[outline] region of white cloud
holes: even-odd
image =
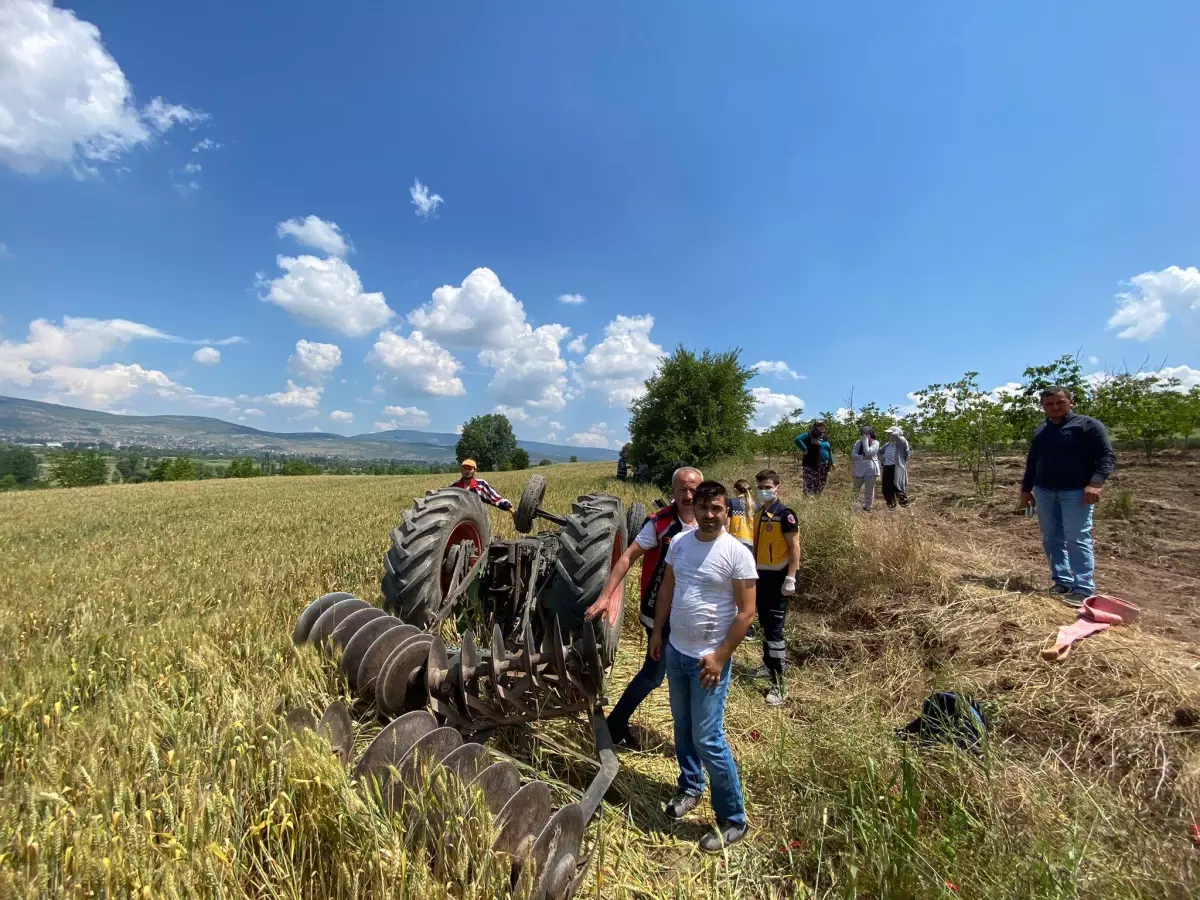
[[[570,341],[567,345],[567,350],[572,353],[577,354],[582,354],[586,352],[587,346],[586,342],[587,338],[587,334],[581,334]]]
[[[751,367],[760,374],[768,374],[786,377],[796,380],[800,379],[804,377],[795,372],[784,361],[759,361]]]
[[[243,417],[260,417],[265,416],[265,412],[263,410],[256,408],[246,408],[241,411]]]
[[[314,342],[302,339],[295,344],[295,352],[289,359],[289,366],[298,376],[320,383],[342,363],[341,349],[335,344]]]
[[[1098,357],[1093,355],[1087,358],[1089,364],[1094,366],[1099,364],[1100,361]]]
[[[582,294],[574,293],[566,293],[568,294],[563,294],[558,297],[559,302],[569,305],[581,305],[585,303],[586,299]]]
[[[1156,373],[1161,379],[1178,378],[1181,382],[1177,390],[1186,392],[1200,385],[1200,370],[1186,365],[1164,367]]]
[[[353,337],[361,337],[387,323],[394,315],[381,292],[365,293],[359,274],[341,258],[333,257],[322,259],[308,254],[297,257],[277,256],[277,265],[286,273],[265,284],[268,290],[263,300],[280,306],[298,317]]]
[[[199,348],[193,353],[192,358],[195,362],[206,365],[217,365],[221,360],[221,356],[220,351],[213,347],[209,346]]]
[[[443,202],[443,198],[437,194],[430,194],[427,186],[422,183],[416,178],[410,190],[411,201],[415,208],[417,215],[427,218],[436,211],[437,207]]]
[[[454,429],[454,433],[458,435],[462,434],[464,430],[464,426],[460,423],[461,424],[456,425]]]
[[[758,430],[769,428],[776,424],[785,416],[789,414],[794,410],[804,405],[804,401],[799,397],[792,394],[775,392],[765,387],[753,387],[751,393],[756,404],[756,411],[752,421],[752,427]]]
[[[543,439],[546,442],[553,442],[557,441],[557,434],[554,432],[548,432]]]
[[[289,379],[287,379],[287,390],[266,395],[264,399],[278,406],[286,408],[316,410],[319,406],[322,394],[322,388],[318,386],[299,386]]]
[[[201,186],[199,182],[193,179],[183,182],[173,182],[172,186],[179,195],[181,197],[185,198],[200,190]]]
[[[574,433],[568,438],[567,443],[573,446],[612,449],[619,449],[623,442],[617,438],[617,433],[608,427],[607,423],[601,422],[589,427],[586,431]]]
[[[9,257],[9,251],[6,244],[0,241],[0,259]]]
[[[589,350],[577,375],[584,387],[602,391],[608,404],[615,407],[626,406],[645,392],[644,381],[653,375],[663,355],[663,348],[650,340],[650,332],[654,324],[654,317],[649,315],[630,317],[619,315],[605,328],[605,339]]]
[[[501,404],[494,407],[493,412],[499,414],[506,416],[510,421],[526,423],[531,421],[533,418],[524,408],[509,406]]]
[[[333,410],[329,417],[331,421],[342,423],[352,423],[354,420],[354,416],[352,412],[340,410]]]
[[[116,60],[105,49],[97,26],[77,18],[73,11],[54,7],[46,0],[5,0],[0,6],[0,160],[18,172],[31,174],[62,165],[80,175],[94,171],[94,163],[112,162],[134,147],[153,142],[156,136],[178,124],[194,125],[207,118],[207,114],[155,98],[140,112],[134,104],[131,86]]]
[[[381,431],[403,429],[420,429],[428,426],[430,419],[429,413],[417,407],[391,406],[385,406],[381,414],[390,417],[389,419],[375,422],[373,431]]]
[[[277,233],[280,238],[291,236],[301,244],[321,251],[330,256],[339,257],[345,256],[351,247],[338,225],[331,221],[325,221],[314,215],[309,215],[303,219],[295,218],[277,224]]]
[[[1108,321],[1108,329],[1121,328],[1118,337],[1144,341],[1158,334],[1173,316],[1189,324],[1200,324],[1200,271],[1195,267],[1181,268],[1176,265],[1157,272],[1146,272],[1136,276],[1128,282],[1130,290],[1117,294],[1117,309]]]
[[[427,339],[421,331],[417,330],[407,337],[391,330],[380,333],[367,359],[382,367],[402,384],[437,396],[458,396],[466,394],[464,383],[455,374],[463,367],[449,352],[435,341]]]
[[[1017,382],[1009,382],[989,390],[987,395],[991,401],[997,403],[1001,402],[1007,397],[1012,397],[1021,393],[1024,388],[1024,384]]]
[[[189,162],[184,166],[182,171],[186,174],[195,174],[202,171],[202,165],[197,162]]]
[[[196,153],[221,149],[224,145],[209,138],[204,138],[192,147],[191,152]]]
[[[143,339],[174,341],[178,339],[156,328],[124,319],[101,319],[63,317],[61,326],[45,319],[36,319],[30,323],[26,340],[20,344],[7,340],[0,342],[0,372],[11,374],[18,369],[28,370],[32,367],[44,367],[56,363],[78,363],[95,362],[108,353],[125,348],[134,340]]]
[[[471,272],[459,287],[444,285],[433,292],[432,300],[408,314],[409,321],[423,333],[447,344],[479,350],[478,362],[496,371],[488,387],[499,402],[515,406],[527,406],[555,411],[562,409],[570,395],[567,387],[566,362],[561,358],[560,345],[570,334],[569,328],[558,324],[548,324],[533,328],[528,322],[523,304],[503,287],[497,275],[490,269],[482,267]]]

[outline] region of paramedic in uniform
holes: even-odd
[[[610,624],[616,625],[620,620],[624,602],[623,580],[634,563],[642,558],[640,619],[647,632],[647,653],[642,667],[630,682],[606,719],[614,744],[635,750],[642,749],[629,728],[630,717],[647,696],[662,683],[666,672],[665,657],[654,659],[649,655],[649,636],[653,630],[656,600],[665,569],[667,551],[674,537],[695,530],[696,524],[693,500],[695,491],[703,480],[703,474],[695,468],[685,467],[676,470],[672,478],[672,503],[655,513],[645,524],[635,540],[613,566],[608,580],[597,601],[585,613],[590,620],[607,613]]]
[[[757,611],[763,639],[764,665],[756,674],[760,677],[771,677],[771,686],[766,697],[767,706],[781,706],[786,696],[783,674],[786,651],[784,624],[788,599],[796,594],[796,575],[800,561],[798,525],[796,513],[782,503],[780,475],[768,468],[756,474],[759,511],[755,519],[754,536],[754,555],[758,574]]]

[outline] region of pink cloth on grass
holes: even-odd
[[[1055,643],[1042,649],[1042,657],[1049,661],[1062,661],[1069,655],[1072,645],[1077,641],[1117,625],[1128,624],[1135,620],[1140,614],[1140,608],[1134,604],[1108,595],[1093,595],[1086,599],[1079,611],[1077,620],[1073,623],[1060,628]]]

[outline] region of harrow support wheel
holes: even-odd
[[[544,476],[532,474],[523,492],[517,507],[514,522],[517,531],[523,534],[533,533],[537,511],[542,505],[546,489],[546,480]]]
[[[645,505],[639,502],[634,502],[629,507],[627,514],[627,536],[626,547],[631,546],[648,519],[647,511]]]
[[[423,630],[431,623],[448,591],[450,578],[445,566],[452,548],[468,540],[476,546],[470,561],[485,552],[491,541],[491,527],[485,505],[478,495],[464,489],[446,488],[415,501],[412,509],[405,511],[402,522],[391,534],[391,546],[385,558],[385,572],[381,582],[385,609],[405,622]]]

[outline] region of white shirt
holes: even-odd
[[[853,467],[853,476],[860,478],[880,474],[878,455],[880,447],[878,441],[861,438],[855,444],[852,451]]]
[[[652,550],[658,543],[658,536],[655,529],[653,519],[646,522],[636,537],[635,542],[644,550]],[[695,522],[688,524],[680,520],[682,530],[672,538],[674,539],[695,530],[697,526]]]
[[[733,580],[755,580],[758,576],[753,555],[742,543],[724,531],[715,539],[707,542],[699,540],[696,531],[692,530],[672,541],[665,559],[673,568],[675,581],[670,618],[670,644],[680,653],[693,658],[699,658],[716,650],[724,639],[737,613]]]

